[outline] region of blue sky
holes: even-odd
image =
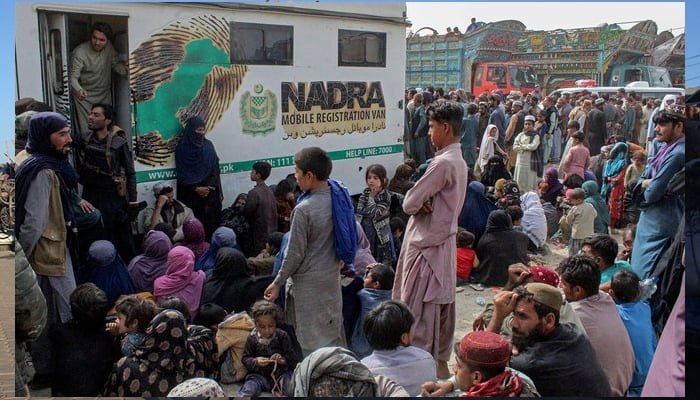
[[[5,68],[0,74],[0,162],[4,162],[8,159],[5,154],[8,151],[14,153],[12,142],[14,137],[14,106],[16,87],[14,65],[14,2],[5,0],[0,3],[0,54],[5,61]],[[697,23],[700,13],[700,1],[691,0],[686,2],[685,13],[686,22],[685,26],[686,34],[686,81],[688,87],[700,87],[700,27]],[[630,3],[628,7],[639,7],[639,2],[624,1]],[[601,22],[609,20],[613,16],[601,16]],[[590,1],[583,7],[594,7]]]

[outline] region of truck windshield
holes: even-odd
[[[519,87],[533,87],[537,83],[537,77],[534,71],[531,67],[527,66],[522,66],[510,65],[509,68],[510,78],[510,82],[511,86],[518,88]]]
[[[672,82],[668,70],[665,68],[652,67],[648,67],[649,69],[650,81],[650,85],[654,87],[672,87]]]

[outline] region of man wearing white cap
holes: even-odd
[[[534,129],[535,117],[531,115],[524,116],[524,130],[516,138],[513,145],[513,149],[517,154],[517,159],[515,165],[514,178],[522,192],[530,191],[534,189],[538,178],[537,174],[538,168],[537,163],[541,161],[534,155],[541,143],[539,136]]]
[[[138,233],[143,235],[160,223],[166,223],[172,226],[176,233],[172,239],[175,242],[183,240],[183,225],[185,221],[194,217],[192,210],[188,207],[174,198],[173,187],[163,182],[158,182],[153,187],[153,191],[156,201],[154,205],[145,209],[139,214],[137,219]]]

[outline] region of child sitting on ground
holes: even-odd
[[[517,230],[522,231],[521,228],[522,219],[524,214],[520,206],[514,205],[515,206],[510,206],[506,208],[506,212],[511,218],[512,224],[514,229]]]
[[[250,313],[256,325],[246,341],[242,359],[244,365],[249,371],[244,383],[236,396],[241,397],[253,397],[258,396],[264,391],[271,391],[277,395],[290,395],[289,388],[292,373],[296,367],[297,361],[292,350],[292,344],[289,335],[284,331],[278,328],[282,321],[282,310],[275,304],[265,300],[261,300],[252,305]]]
[[[616,303],[621,318],[628,332],[635,356],[635,367],[628,393],[629,397],[639,397],[641,393],[657,344],[656,336],[651,323],[651,313],[648,302],[638,300],[641,293],[639,277],[633,272],[629,270],[620,270],[612,277],[612,295]]]
[[[195,319],[194,323],[197,325],[203,326],[212,330],[215,335],[218,330],[218,325],[225,320],[227,313],[225,309],[218,305],[213,303],[205,303],[200,306],[199,311]]]
[[[124,296],[117,300],[115,307],[117,314],[116,321],[107,323],[106,330],[115,336],[121,336],[121,348],[123,355],[129,358],[144,340],[147,327],[158,311],[156,304],[149,300],[141,298],[136,295]]]
[[[468,284],[468,280],[472,269],[478,267],[479,261],[475,251],[473,248],[475,237],[472,233],[462,228],[458,228],[456,239],[457,241],[457,266],[456,270],[457,280],[457,286],[463,286]]]
[[[399,301],[389,300],[378,305],[371,310],[364,319],[363,328],[364,333],[373,351],[371,355],[362,359],[362,363],[367,366],[375,377],[381,375],[386,376],[402,387],[412,396],[417,396],[420,392],[420,387],[423,382],[436,380],[436,364],[431,354],[417,347],[411,346],[414,335],[414,317],[406,305]]]
[[[573,206],[566,216],[566,221],[571,228],[571,237],[569,241],[569,256],[577,255],[581,249],[582,245],[584,239],[594,234],[594,221],[597,215],[595,208],[589,203],[585,203],[585,193],[580,187],[572,190],[570,200]]]
[[[392,292],[395,274],[392,268],[384,264],[375,263],[368,266],[363,284],[363,288],[356,293],[360,303],[360,311],[355,323],[351,338],[350,345],[351,350],[360,358],[368,356],[372,351],[363,332],[363,322],[366,315],[373,307],[382,302],[391,299]]]
[[[248,258],[248,267],[252,276],[262,276],[271,275],[273,270],[276,255],[281,246],[283,233],[279,232],[274,232],[269,236],[265,247],[257,256]]]

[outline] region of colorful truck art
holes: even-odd
[[[230,63],[230,51],[229,22],[219,17],[209,15],[175,21],[161,29],[136,48],[130,56],[130,82],[134,100],[135,138],[134,142],[135,158],[138,162],[152,167],[166,165],[172,161],[174,150],[187,119],[191,116],[198,115],[206,121],[206,131],[210,132],[230,106],[249,67]]]

